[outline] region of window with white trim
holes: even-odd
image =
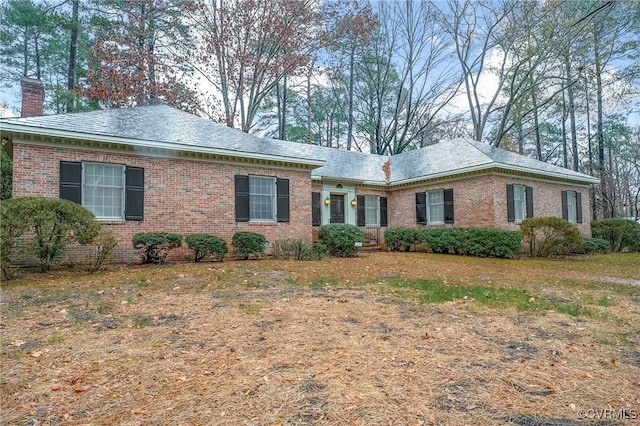
[[[576,205],[577,207],[576,192],[574,191],[567,191],[567,220],[572,223],[577,223],[577,210]]]
[[[445,222],[444,205],[444,190],[438,190],[434,191],[427,191],[427,223],[432,224],[442,224]]]
[[[513,185],[514,193],[514,216],[516,222],[520,222],[527,217],[526,198],[526,186],[522,185]]]
[[[379,220],[380,216],[379,211],[380,202],[379,201],[379,196],[366,195],[364,196],[365,206],[365,225],[378,226],[380,221]]]
[[[82,162],[82,206],[93,212],[97,219],[107,219],[120,220],[124,219],[125,201],[125,165]]]
[[[276,221],[276,177],[249,176],[249,216],[251,221]]]

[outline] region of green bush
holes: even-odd
[[[212,234],[191,234],[186,237],[185,241],[189,249],[194,250],[194,262],[198,262],[210,255],[215,261],[222,261],[228,252],[227,244],[225,240]]]
[[[421,243],[431,249],[434,253],[451,254],[463,254],[463,247],[465,236],[465,228],[423,228],[419,230],[418,237]]]
[[[182,237],[181,235],[164,232],[145,232],[135,234],[132,239],[132,246],[140,251],[143,264],[160,264],[164,263],[169,251],[174,248],[180,247],[182,243]]]
[[[519,232],[515,231],[510,231],[492,228],[424,228],[418,230],[418,237],[420,242],[431,249],[435,253],[467,255],[479,257],[497,257],[504,258],[511,257],[519,251],[521,243],[521,237]]]
[[[520,226],[523,239],[529,245],[529,252],[531,256],[540,257],[545,257],[555,255],[564,255],[579,252],[582,247],[583,239],[577,227],[566,220],[555,217],[536,217],[523,220]]]
[[[461,245],[461,254],[469,255],[479,257],[490,257],[507,258],[511,257],[518,252],[521,246],[521,234],[516,231],[511,231],[492,228],[467,228],[464,239]]]
[[[251,255],[259,256],[264,252],[266,241],[265,237],[263,235],[253,232],[241,231],[235,233],[232,238],[232,245],[237,256],[243,260],[249,259]]]
[[[100,224],[91,212],[79,205],[70,201],[55,198],[33,197],[19,197],[2,201],[3,206],[2,256],[11,256],[17,238],[23,234],[30,236],[26,248],[39,261],[41,272],[46,272],[53,266],[55,259],[64,249],[67,245],[76,242],[82,245],[90,244],[100,231]],[[6,216],[8,225],[3,224]]]
[[[319,227],[318,236],[318,240],[327,247],[328,253],[337,257],[354,257],[357,252],[356,242],[362,243],[365,237],[364,233],[361,229],[354,225],[346,224],[330,224]]]
[[[23,235],[26,225],[23,221],[20,212],[20,203],[13,200],[8,200],[4,201],[0,201],[0,268],[5,279],[9,279],[13,277],[13,261],[19,238]]]
[[[387,228],[384,233],[384,238],[385,244],[390,251],[409,251],[412,245],[419,242],[418,233],[418,229],[403,227],[395,227],[391,228]]]
[[[103,226],[92,242],[96,249],[89,255],[88,270],[91,273],[98,271],[109,257],[113,254],[118,244],[118,240],[112,230]]]
[[[272,254],[274,258],[281,259],[310,260],[318,260],[324,257],[326,253],[326,248],[324,245],[317,243],[313,245],[305,240],[300,238],[286,238],[288,239],[279,240],[274,242],[272,248]]]
[[[612,218],[610,219],[597,220],[591,222],[592,236],[596,238],[604,239],[610,242],[611,250],[615,252],[626,250],[634,252],[640,252],[640,224],[630,220],[618,218]]]
[[[598,238],[589,238],[585,237],[580,251],[582,253],[588,254],[597,253],[611,253],[611,246],[609,241],[604,239]]]

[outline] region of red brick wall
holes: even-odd
[[[527,179],[515,177],[496,175],[493,180],[493,186],[496,196],[494,200],[495,218],[494,226],[498,228],[513,230],[519,230],[519,223],[507,222],[507,211],[506,188],[506,184],[516,184],[529,186],[533,188],[534,212],[535,217],[551,216],[556,217],[562,217],[562,208],[561,191],[568,190],[579,192],[582,196],[582,208],[583,224],[576,224],[584,236],[591,236],[591,230],[590,226],[591,216],[591,212],[589,200],[589,187],[562,183],[549,182],[540,180]]]
[[[89,161],[121,164],[145,168],[144,221],[106,222],[119,238],[118,261],[136,261],[137,252],[131,248],[131,238],[137,232],[164,231],[187,235],[193,233],[212,233],[226,239],[231,252],[231,238],[236,231],[251,231],[261,233],[270,241],[291,237],[299,237],[311,241],[311,180],[309,171],[270,168],[241,164],[233,164],[166,158],[143,157],[129,154],[15,144],[14,149],[14,177],[13,196],[33,195],[51,197],[59,197],[59,164],[60,160],[73,161]],[[235,174],[254,174],[289,179],[290,191],[290,223],[236,223],[235,217],[234,179]],[[185,258],[192,255],[185,248],[173,251],[169,259]]]
[[[454,190],[454,207],[455,223],[447,226],[466,227],[493,227],[511,230],[519,230],[519,224],[508,222],[507,215],[506,184],[521,184],[533,187],[534,209],[534,216],[551,216],[562,217],[561,190],[573,190],[582,194],[582,201],[583,223],[576,225],[585,236],[591,236],[590,223],[591,213],[589,203],[589,187],[554,182],[498,175],[484,175],[465,179],[446,181],[396,190],[390,194],[389,226],[416,226],[415,203],[415,193],[433,190],[450,188]]]
[[[394,208],[390,209],[389,226],[416,226],[415,193],[443,189],[453,189],[454,199],[454,215],[455,223],[449,226],[464,227],[490,227],[494,226],[493,210],[492,206],[494,196],[491,176],[487,175],[470,178],[440,182],[397,190],[391,193],[389,202]]]

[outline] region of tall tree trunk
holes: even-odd
[[[590,120],[590,115],[589,92],[588,87],[585,77],[585,89],[586,111],[587,130],[588,152],[589,174],[593,177],[593,154],[591,133]],[[594,185],[591,185],[590,192],[590,203],[592,215],[592,219],[595,220],[597,219],[596,197],[596,189]]]
[[[69,60],[67,78],[67,88],[69,92],[69,98],[67,102],[66,109],[67,112],[72,112],[74,109],[74,103],[75,96],[71,96],[71,92],[75,90],[75,74],[77,50],[77,44],[79,21],[79,0],[73,0],[72,11],[72,16],[69,51]]]
[[[354,93],[355,77],[354,75],[355,71],[355,45],[352,45],[350,53],[350,61],[349,66],[350,70],[349,81],[348,106],[347,129],[347,136],[346,149],[351,151],[353,128]]]
[[[278,116],[278,139],[282,140],[286,140],[286,122],[287,100],[287,77],[285,74],[283,77],[283,82],[282,86],[276,83],[276,89]]]
[[[579,164],[577,140],[576,127],[576,121],[574,103],[574,90],[573,86],[574,84],[572,75],[571,64],[569,54],[564,57],[565,61],[565,65],[567,82],[568,112],[570,120],[571,143],[573,154],[573,171],[579,171]]]
[[[313,68],[312,64],[309,68],[309,71],[307,75],[307,84],[306,88],[307,94],[307,103],[306,107],[307,111],[307,129],[306,140],[307,144],[311,144],[313,140],[312,131],[312,116],[311,101],[312,103],[311,96],[311,76]]]
[[[562,136],[563,158],[563,166],[568,169],[568,156],[567,141],[566,126],[567,110],[566,99],[564,89],[562,92],[562,120],[561,124],[562,132]]]
[[[602,66],[600,60],[599,34],[594,31],[594,59],[596,83],[596,99],[597,109],[596,136],[598,147],[598,167],[600,179],[601,200],[600,201],[603,217],[610,217],[606,207],[608,195],[607,188],[607,182],[605,166],[605,157],[603,125],[603,107],[602,84]]]
[[[534,124],[535,138],[537,159],[540,161],[543,161],[542,156],[541,142],[541,138],[539,126],[539,115],[538,111],[537,98],[534,90],[532,90],[531,96],[532,100],[534,120]]]

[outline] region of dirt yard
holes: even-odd
[[[48,274],[22,272],[19,279],[2,284],[0,329],[1,335],[0,419],[2,425],[465,425],[502,424],[525,425],[640,424],[640,285],[640,255],[624,254],[562,260],[495,260],[417,253],[369,253],[353,259],[329,259],[315,262],[271,260],[169,265],[159,267],[119,266],[89,276],[77,270],[61,270]]]

